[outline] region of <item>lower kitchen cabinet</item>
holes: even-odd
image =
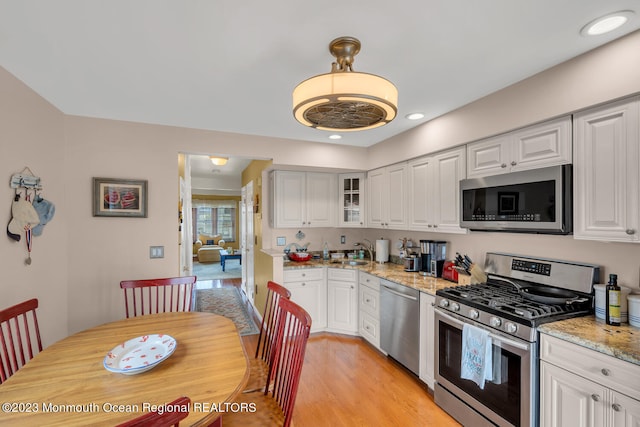
[[[358,271],[354,269],[347,269],[327,268],[327,298],[328,302],[327,331],[355,335],[358,333]]]
[[[377,348],[380,349],[380,278],[360,271],[359,276],[359,326],[358,328],[360,335]]]
[[[540,415],[541,427],[579,427],[630,427],[640,425],[640,366],[552,337],[541,334]]]
[[[284,271],[284,285],[291,293],[291,300],[302,307],[308,312],[312,319],[311,332],[317,332],[327,329],[327,296],[324,273],[325,268],[310,268],[308,269],[293,269]]]
[[[420,297],[420,353],[419,378],[432,389],[434,388],[435,376],[434,366],[435,348],[435,342],[434,338],[435,334],[435,314],[434,310],[435,304],[435,296],[421,292]]]

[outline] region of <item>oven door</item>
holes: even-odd
[[[435,400],[441,407],[464,425],[535,426],[537,422],[537,344],[507,336],[476,323],[435,307],[435,334],[436,338],[435,375],[436,380]],[[493,381],[486,381],[483,390],[473,381],[461,378],[462,333],[464,322],[490,331],[493,348],[493,364],[494,376]]]

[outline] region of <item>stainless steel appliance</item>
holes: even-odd
[[[420,270],[423,275],[430,275],[431,263],[430,244],[431,240],[420,240],[420,246],[421,268]]]
[[[418,256],[414,254],[411,254],[404,259],[404,270],[408,272],[415,272],[420,271],[421,267],[421,257]]]
[[[461,207],[460,225],[471,230],[525,232],[556,234],[568,234],[572,232],[572,165],[562,165],[525,171],[504,174],[460,181]]]
[[[436,403],[464,425],[483,426],[537,426],[539,407],[538,382],[539,374],[538,325],[545,323],[593,313],[592,285],[599,281],[599,267],[594,265],[497,253],[487,253],[485,263],[488,279],[486,283],[448,288],[437,291],[435,304],[436,362],[436,381],[434,395]],[[492,346],[491,359],[494,377],[481,388],[473,381],[461,378],[461,364],[463,349],[462,336],[465,323],[488,331]]]
[[[418,290],[401,285],[382,279],[380,289],[380,346],[387,354],[417,375],[419,371],[419,323],[420,313],[419,294]]]
[[[441,277],[445,261],[446,261],[446,241],[420,240],[420,250],[421,266],[420,271],[426,276]]]

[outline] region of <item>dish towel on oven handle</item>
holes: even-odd
[[[461,378],[472,380],[482,389],[484,389],[485,380],[492,380],[493,374],[492,345],[492,341],[488,331],[468,324],[463,324],[462,345],[461,368]]]

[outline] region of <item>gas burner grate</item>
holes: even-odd
[[[588,311],[590,303],[578,304],[548,304],[534,301],[523,296],[517,288],[510,284],[497,282],[490,282],[486,283],[449,288],[438,292],[445,296],[481,309],[486,308],[498,313],[507,313],[520,319],[535,320],[581,311]]]

